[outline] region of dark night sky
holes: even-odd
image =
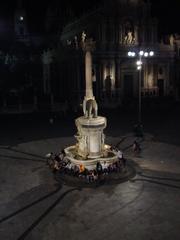
[[[153,15],[157,17],[159,19],[159,23],[160,23],[159,29],[161,33],[178,32],[180,33],[180,25],[178,22],[179,15],[180,9],[180,0],[151,0],[152,4],[152,9]],[[45,15],[46,8],[49,3],[55,3],[59,4],[63,7],[67,4],[72,7],[76,13],[81,14],[79,13],[83,12],[83,9],[89,9],[91,5],[97,4],[98,0],[84,1],[85,0],[30,0],[24,0],[24,3],[28,12],[28,15],[35,24],[40,25],[43,21],[41,20]],[[8,14],[12,13],[16,5],[17,0],[0,0],[0,19],[8,13]]]
[[[179,14],[180,12],[180,0],[151,0],[152,4],[152,9],[153,15],[157,17],[159,20],[159,28],[162,33],[167,33],[171,32],[174,33],[179,32],[180,34]]]

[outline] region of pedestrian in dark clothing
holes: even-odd
[[[126,167],[126,158],[123,157],[122,160],[123,167]]]
[[[141,149],[139,143],[136,141],[134,141],[133,146],[133,150],[134,152],[138,152],[139,153]]]
[[[96,170],[98,174],[98,175],[102,174],[102,166],[100,162],[97,162],[96,166]]]

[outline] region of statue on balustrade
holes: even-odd
[[[127,21],[124,25],[124,36],[125,34],[124,39],[124,44],[130,45],[128,44],[134,44],[135,42],[134,32],[134,28],[133,23],[132,23],[129,21]]]
[[[131,31],[127,31],[129,32],[125,35],[124,42],[126,44],[134,44],[135,42],[135,38],[133,36],[133,32]]]

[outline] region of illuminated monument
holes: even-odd
[[[69,147],[65,149],[66,154],[68,159],[74,164],[78,165],[83,164],[85,168],[90,170],[95,168],[97,162],[105,162],[109,164],[117,160],[117,156],[110,150],[110,146],[104,143],[105,137],[103,131],[106,127],[107,123],[106,118],[98,115],[98,107],[97,103],[93,94],[92,79],[92,57],[91,53],[95,47],[95,42],[91,39],[87,39],[82,45],[83,50],[85,54],[85,67],[86,87],[86,91],[83,103],[83,111],[84,115],[76,119],[76,124],[78,132],[76,136],[75,136],[77,140],[77,144]]]

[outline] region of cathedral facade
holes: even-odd
[[[153,51],[155,56],[142,58],[141,81],[141,95],[144,97],[161,97],[173,95],[177,95],[179,75],[178,69],[179,47],[179,42],[175,35],[171,35],[164,41],[158,41],[158,23],[156,19],[151,16],[151,5],[149,1],[137,0],[115,0],[113,1],[108,1],[101,7],[83,16],[77,20],[65,26],[61,36],[61,42],[63,46],[69,54],[69,58],[62,60],[63,67],[62,72],[62,78],[66,78],[66,83],[67,87],[73,86],[73,91],[72,95],[77,96],[83,96],[84,84],[84,77],[82,43],[88,38],[92,38],[96,43],[96,48],[93,54],[93,69],[92,76],[95,94],[98,101],[117,104],[121,103],[125,98],[132,99],[138,97],[139,85],[139,73],[136,67],[136,62],[139,58],[139,51]],[[129,57],[128,54],[129,51],[137,53],[134,57]],[[69,72],[63,75],[63,71]]]

